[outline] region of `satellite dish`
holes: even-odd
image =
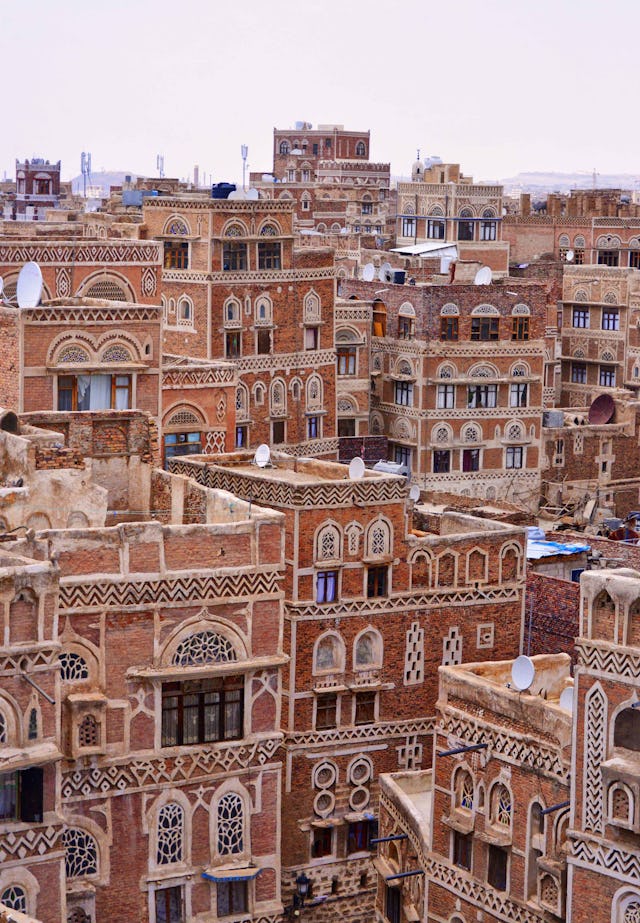
[[[35,308],[40,302],[43,284],[42,275],[39,265],[34,262],[28,262],[22,268],[18,277],[16,294],[18,304],[20,308]]]
[[[525,691],[531,686],[535,677],[535,667],[533,661],[527,656],[521,654],[513,663],[511,672],[513,685],[520,691]]]
[[[483,266],[477,272],[474,278],[474,285],[487,285],[491,284],[492,280],[492,272],[489,267]]]
[[[242,190],[236,190],[231,191],[228,196],[228,200],[244,200],[247,198],[247,194]]]
[[[567,686],[562,692],[560,696],[559,703],[560,707],[570,713],[573,713],[574,686]]]
[[[2,298],[4,290],[4,281],[2,277],[0,277],[0,300],[2,300]]]
[[[248,200],[259,200],[259,191],[254,188],[250,188],[245,195]]]
[[[267,467],[270,462],[270,450],[269,446],[265,444],[260,444],[256,450],[254,458],[254,462],[258,467],[263,468]]]
[[[409,491],[409,499],[415,502],[420,499],[420,489],[417,485],[413,485]]]
[[[362,273],[362,279],[368,282],[374,280],[375,276],[375,268],[374,264],[370,262],[366,264],[363,268]]]
[[[392,269],[391,264],[385,261],[381,266],[378,275],[379,281],[384,282],[392,282]]]
[[[574,251],[570,249],[566,252],[565,256],[565,260],[568,262],[572,262],[574,259],[575,255]]]
[[[588,420],[591,425],[605,425],[611,421],[615,413],[615,403],[613,397],[609,394],[602,394],[595,398],[590,406],[588,414]]]
[[[361,479],[364,475],[366,468],[365,464],[362,458],[356,455],[351,461],[349,465],[349,476],[351,480],[356,480]]]

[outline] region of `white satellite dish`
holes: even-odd
[[[270,458],[271,458],[269,445],[264,444],[260,444],[256,450],[254,458],[254,462],[258,467],[263,468],[267,467],[270,463]]]
[[[358,456],[353,458],[349,464],[349,476],[351,480],[356,480],[361,479],[364,475],[366,468],[365,464],[362,458]]]
[[[38,264],[34,262],[28,262],[22,268],[18,276],[16,294],[18,304],[20,308],[35,308],[40,302],[43,285],[42,273]]]
[[[4,281],[2,277],[0,277],[0,297],[1,299],[4,289]]]
[[[487,285],[491,284],[492,280],[492,272],[489,267],[483,266],[477,272],[474,278],[474,285]]]
[[[574,686],[567,686],[562,692],[560,696],[559,703],[560,707],[570,713],[573,713]]]
[[[570,249],[566,252],[565,256],[565,260],[568,262],[572,262],[574,259],[575,255],[574,251]]]
[[[375,277],[375,268],[374,264],[370,262],[366,264],[363,268],[362,273],[362,279],[368,282],[373,281]]]
[[[228,200],[244,200],[247,198],[247,194],[242,190],[237,189],[230,192],[228,196]]]
[[[420,499],[420,488],[416,485],[412,485],[409,491],[409,499],[415,502]]]
[[[525,655],[520,655],[513,663],[511,672],[513,685],[520,691],[525,691],[531,686],[535,677],[535,667],[531,658]]]
[[[259,200],[259,191],[254,188],[250,188],[245,195],[248,200]]]
[[[379,281],[384,282],[392,282],[392,268],[389,262],[385,262],[381,266],[378,275]]]

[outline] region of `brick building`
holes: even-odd
[[[262,198],[294,201],[296,230],[335,235],[349,233],[381,236],[394,233],[390,211],[390,164],[370,161],[370,133],[347,130],[338,125],[320,125],[315,129],[308,123],[297,123],[292,130],[274,129],[273,170],[271,174],[251,173],[251,186],[259,190]]]
[[[285,650],[291,659],[283,687],[282,722],[286,770],[283,791],[283,900],[295,889],[295,878],[303,871],[311,880],[311,896],[304,909],[305,917],[321,923],[341,916],[353,921],[370,920],[373,894],[369,842],[376,825],[379,773],[422,766],[430,757],[430,736],[437,692],[436,677],[440,663],[459,663],[467,651],[473,657],[514,656],[521,643],[524,568],[524,530],[520,527],[447,512],[426,502],[410,510],[404,478],[368,471],[362,479],[351,480],[344,466],[273,454],[271,467],[258,469],[247,455],[173,461],[171,467],[201,484],[224,489],[285,513]]]
[[[546,310],[546,288],[540,283],[515,283],[508,289],[500,283],[488,286],[431,284],[411,286],[350,281],[343,282],[343,295],[372,302],[371,371],[372,380],[370,433],[388,435],[392,459],[410,468],[412,479],[426,487],[495,499],[503,498],[531,506],[537,504],[539,489],[540,439]]]
[[[145,200],[144,215],[148,234],[162,241],[164,257],[161,285],[164,314],[164,348],[169,354],[234,361],[239,378],[236,400],[235,445],[240,448],[265,442],[302,455],[333,455],[337,450],[335,398],[335,356],[333,314],[335,286],[333,259],[330,250],[294,249],[292,203],[159,197]]]
[[[1,497],[3,517],[20,501],[26,520],[39,501],[31,493],[39,478],[48,478],[54,505],[57,485],[69,486],[70,508],[80,465],[94,507],[90,521],[82,521],[83,506],[68,523],[4,542],[1,573],[6,609],[0,699],[0,855],[0,903],[49,923],[86,923],[126,916],[149,923],[182,923],[222,917],[275,921],[281,913],[280,888],[280,671],[284,663],[281,578],[284,558],[283,516],[152,466],[153,431],[146,415],[122,413],[3,415],[0,434],[3,458],[22,479]]]
[[[10,220],[19,221],[33,221],[44,220],[47,210],[57,207],[60,197],[60,178],[61,162],[52,163],[42,158],[32,158],[23,162],[16,160],[16,190],[14,196],[9,196],[4,208],[4,216]]]
[[[566,875],[572,733],[571,713],[560,702],[560,694],[572,685],[567,654],[535,656],[535,679],[526,693],[510,687],[512,662],[441,667],[433,769],[422,773],[407,773],[381,778],[380,834],[383,838],[375,864],[379,874],[376,907],[380,919],[395,923],[414,920],[464,922],[476,919],[538,921],[564,918],[567,898]],[[605,920],[605,915],[594,917],[591,909],[589,919]]]
[[[458,164],[434,164],[427,169],[418,161],[413,166],[411,182],[399,182],[397,188],[397,201],[396,234],[397,246],[408,246],[422,243],[455,242],[460,260],[480,261],[496,272],[508,273],[509,245],[502,241],[503,191],[502,186],[473,183],[472,178],[462,175]]]

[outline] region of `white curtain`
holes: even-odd
[[[99,374],[91,376],[90,392],[89,399],[89,410],[96,410],[111,409],[111,375],[103,375]]]
[[[87,375],[80,375],[77,379],[77,409],[80,411],[85,411],[90,409],[89,401],[91,384],[91,376]]]

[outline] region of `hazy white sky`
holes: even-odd
[[[93,167],[155,175],[156,153],[165,154],[165,175],[187,177],[196,163],[217,181],[241,177],[240,144],[249,144],[249,169],[268,171],[272,165],[272,130],[302,120],[371,131],[373,159],[391,162],[393,174],[407,173],[417,150],[459,163],[477,179],[504,177],[523,170],[640,172],[640,121],[634,101],[637,83],[635,42],[640,18],[639,0],[419,0],[355,2],[348,0],[77,0],[3,0],[0,28],[3,79],[0,172],[14,177],[14,158],[38,156],[63,161],[63,179],[79,173],[81,150],[92,151]]]

